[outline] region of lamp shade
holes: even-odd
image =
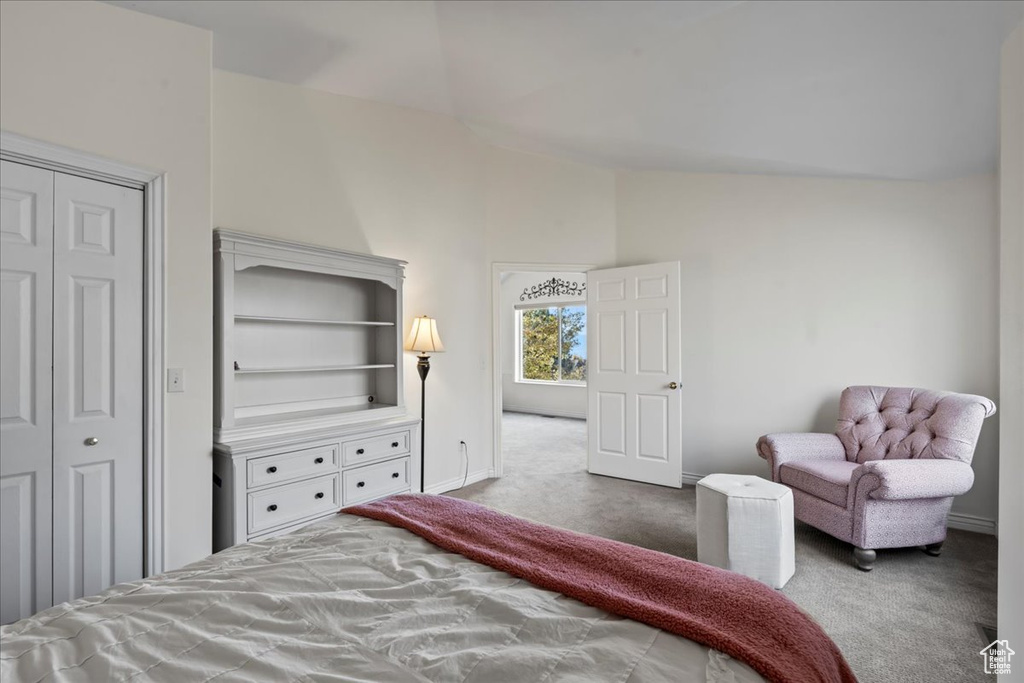
[[[425,315],[414,318],[410,332],[406,340],[405,350],[426,353],[439,353],[445,350],[438,333],[436,320]]]

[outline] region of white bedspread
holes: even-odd
[[[100,595],[57,606],[0,630],[0,680],[6,683],[25,681],[296,681],[438,681],[496,683],[503,681],[707,681],[744,683],[763,680],[746,665],[690,641],[634,621],[617,617],[440,549],[405,530],[364,518],[342,515],[276,539],[239,546],[160,577],[118,585]]]

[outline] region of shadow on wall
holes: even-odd
[[[834,433],[836,428],[839,411],[840,392],[837,392],[835,395],[825,400],[821,405],[815,415],[811,429],[813,432],[826,433]]]
[[[351,191],[353,172],[346,164],[357,152],[350,143],[333,132],[334,121],[314,105],[316,98],[300,92],[301,98],[289,101],[284,95],[293,94],[293,87],[279,84],[269,85],[240,75],[214,72],[214,103],[222,115],[213,118],[214,223],[216,227],[350,251],[401,258],[402,254],[378,253],[372,249],[359,209],[358,198]],[[260,145],[251,144],[254,139],[263,141]]]
[[[243,26],[211,26],[218,36],[214,44],[214,60],[219,68],[238,73],[244,73],[275,81],[307,85],[327,68],[341,61],[343,55],[350,51],[344,41],[321,30],[298,23],[271,5],[260,7],[261,3],[255,3],[257,11],[248,15]],[[248,43],[259,45],[263,56],[254,67],[251,60],[251,53],[245,48]]]
[[[834,434],[838,417],[840,396],[841,390],[837,390],[834,394],[823,400],[819,406],[810,425],[806,428],[792,429],[790,431]],[[770,468],[766,462],[757,455],[755,443],[761,434],[751,436],[749,451],[745,451],[739,454],[737,462],[743,462],[744,466],[740,468],[732,468],[727,471],[739,474],[753,474],[769,480],[772,478]],[[770,429],[765,433],[775,433],[787,431],[785,427],[777,429]]]

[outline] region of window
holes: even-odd
[[[559,383],[583,384],[586,380],[587,348],[586,337],[586,308],[582,305],[567,305],[524,309],[517,311],[520,342],[519,365],[519,380]]]

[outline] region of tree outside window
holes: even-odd
[[[586,307],[582,306],[557,306],[519,310],[521,339],[520,377],[522,380],[580,384],[586,382]]]

